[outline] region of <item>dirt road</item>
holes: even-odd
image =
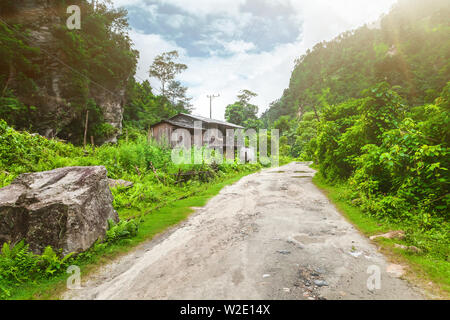
[[[204,207],[199,209],[187,220],[176,228],[141,246],[133,252],[104,267],[88,279],[82,279],[82,290],[68,290],[62,298],[70,299],[324,299],[423,299],[421,293],[403,280],[397,278],[395,266],[389,264],[373,245],[339,214],[323,193],[316,188],[311,181],[314,171],[302,163],[292,163],[280,168],[266,170],[246,177],[235,184],[225,188]],[[380,270],[380,282],[375,281]]]

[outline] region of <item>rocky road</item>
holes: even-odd
[[[245,177],[233,185],[226,187],[203,208],[199,208],[183,223],[139,247],[131,253],[105,266],[82,281],[82,289],[68,291],[63,295],[63,299],[292,299],[303,300],[334,299],[424,299],[419,290],[400,278],[401,270],[388,262],[372,243],[343,218],[325,196],[311,181],[314,171],[305,163],[292,163],[282,167],[265,170]]]

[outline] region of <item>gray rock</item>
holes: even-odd
[[[104,166],[94,167],[69,167],[43,172],[22,174],[8,186],[0,189],[0,244],[9,241],[15,243],[23,239],[29,244],[32,251],[39,254],[49,245],[56,249],[62,249],[63,254],[86,251],[98,238],[103,238],[107,229],[107,219],[119,220],[118,215],[112,205],[113,198],[108,185],[107,172]]]
[[[322,280],[315,280],[313,281],[316,286],[320,287],[324,286],[328,286],[328,283],[326,281]]]
[[[409,245],[408,250],[415,253],[422,253],[422,250],[421,249],[414,246],[410,246]]]
[[[398,230],[394,231],[391,231],[384,234],[376,235],[370,237],[369,239],[372,240],[379,238],[395,239],[399,239],[401,240],[405,239],[405,232],[402,230]]]
[[[134,186],[133,182],[128,181],[120,179],[119,180],[109,179],[108,178],[109,187],[111,188],[115,188],[121,186],[119,187],[130,188]]]
[[[422,250],[414,246],[407,246],[399,244],[394,244],[394,247],[397,248],[410,251],[410,252],[417,253],[421,253],[422,251]]]

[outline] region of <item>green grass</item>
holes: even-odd
[[[200,207],[205,205],[209,199],[218,194],[223,187],[235,183],[243,177],[256,171],[247,171],[236,173],[230,173],[226,176],[202,186],[202,191],[199,190],[193,195],[184,199],[172,202],[161,208],[138,216],[140,220],[139,229],[137,236],[119,241],[118,243],[112,244],[98,250],[90,250],[86,258],[76,263],[81,269],[82,279],[100,266],[123,254],[132,250],[138,245],[146,241],[151,240],[154,236],[163,232],[169,228],[176,225],[187,218],[194,211],[192,207]],[[18,300],[43,299],[57,299],[64,290],[66,281],[68,275],[63,274],[52,279],[39,281],[38,283],[28,283],[20,287],[15,288],[9,299]],[[139,214],[139,212],[133,209],[123,209],[119,211],[120,216],[127,216]]]
[[[419,254],[413,253],[394,247],[395,243],[407,245],[411,245],[408,241],[404,241],[381,238],[377,238],[375,241],[381,248],[381,250],[391,261],[409,265],[410,271],[407,275],[407,279],[419,285],[424,288],[434,297],[450,299],[450,262],[439,259],[432,255],[424,253]],[[333,185],[326,183],[319,173],[314,176],[313,181],[317,187],[323,190],[339,211],[365,235],[368,236],[387,232],[391,230],[405,230],[408,226],[401,224],[388,222],[366,214],[358,207],[350,204],[348,200],[352,189],[345,183]]]

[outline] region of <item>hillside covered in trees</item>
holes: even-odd
[[[447,83],[450,72],[450,44],[448,40],[450,33],[450,3],[445,0],[422,1],[418,0],[400,0],[389,13],[373,24],[367,25],[355,30],[343,33],[331,41],[319,43],[296,60],[296,65],[292,74],[289,87],[284,91],[283,96],[272,104],[262,117],[270,125],[281,116],[299,117],[305,112],[342,102],[352,98],[361,97],[362,90],[385,80],[411,105],[419,105],[433,102],[439,95]]]

